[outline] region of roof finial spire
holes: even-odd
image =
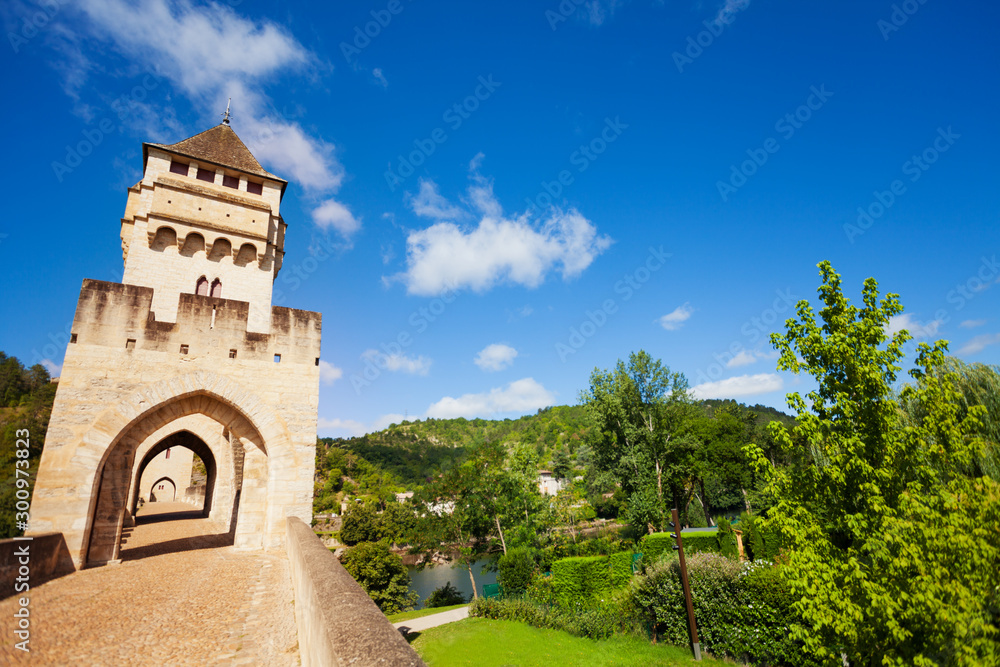
[[[231,101],[230,97],[227,105],[227,109],[223,115],[223,119],[222,124],[229,125],[231,116],[230,111]]]

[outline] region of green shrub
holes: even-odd
[[[719,554],[699,553],[687,559],[693,605],[702,647],[718,655],[727,655],[741,660],[773,665],[801,664],[801,646],[789,639],[789,630],[797,621],[792,606],[795,600],[788,592],[780,568],[764,563],[742,563]],[[635,579],[629,590],[633,611],[658,636],[671,643],[683,645],[689,641],[686,611],[678,559],[662,559],[648,568],[645,574]]]
[[[444,586],[436,589],[429,595],[425,601],[425,607],[433,608],[438,607],[450,606],[458,604],[463,604],[467,601],[463,594],[448,581]]]
[[[580,602],[589,602],[604,598],[609,598],[614,590],[627,586],[632,576],[631,564],[632,556],[631,552],[621,552],[607,556],[581,557],[563,559],[555,562],[552,567],[552,590],[554,600],[564,606],[571,606]]]
[[[506,594],[516,595],[523,594],[530,585],[536,570],[536,565],[531,550],[525,547],[519,547],[509,551],[498,559],[497,566],[497,581],[502,587]]]
[[[644,566],[648,566],[656,562],[665,553],[672,553],[676,542],[670,533],[656,533],[645,536],[641,541],[637,551],[643,552],[643,560]],[[718,553],[720,549],[718,540],[715,532],[705,531],[681,533],[686,555],[702,552]]]
[[[341,558],[341,563],[386,615],[412,609],[418,597],[416,593],[409,591],[409,575],[399,556],[392,553],[386,543],[363,542],[348,550]]]
[[[716,537],[719,548],[719,553],[730,558],[736,558],[738,555],[738,547],[735,534],[729,521],[724,518],[719,523]]]
[[[764,530],[760,517],[743,512],[740,519],[740,527],[743,532],[743,540],[748,559],[753,560],[764,560],[773,561],[780,552],[782,545],[780,535],[773,531]]]
[[[568,606],[543,604],[528,597],[523,598],[489,599],[481,598],[474,600],[470,606],[470,616],[521,622],[539,628],[562,630],[574,635],[596,639],[605,639],[614,635],[635,634],[626,609],[618,598],[610,598],[601,602]]]

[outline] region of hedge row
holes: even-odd
[[[626,586],[632,575],[631,565],[632,557],[631,552],[623,552],[609,556],[575,557],[562,559],[552,564],[552,590],[555,598],[560,604],[571,606],[578,602],[599,599],[614,590]]]
[[[654,563],[664,552],[671,553],[676,542],[670,533],[656,533],[645,536],[641,541],[638,549],[643,555],[643,562],[647,565]],[[694,533],[681,533],[686,555],[702,552],[719,553],[721,550],[718,537],[716,532],[701,531]]]

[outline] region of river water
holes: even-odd
[[[422,609],[426,599],[434,590],[443,586],[450,581],[467,599],[473,594],[468,572],[464,567],[454,568],[448,565],[440,565],[432,567],[427,567],[419,571],[413,566],[407,566],[410,577],[410,590],[417,592],[420,597],[415,608]],[[483,585],[496,583],[496,572],[481,573],[482,567],[487,564],[489,560],[475,562],[472,569],[479,595],[483,595]]]

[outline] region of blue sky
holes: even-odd
[[[140,179],[142,141],[173,143],[218,123],[228,97],[233,97],[233,127],[266,168],[291,181],[281,209],[288,226],[285,267],[275,283],[275,302],[325,314],[319,434],[357,434],[406,417],[513,417],[552,404],[576,403],[592,372],[643,348],[688,377],[697,394],[784,407],[784,393],[809,389],[806,380],[777,372],[766,334],[779,329],[798,299],[815,297],[818,261],[831,259],[854,300],[867,276],[900,295],[907,311],[895,322],[924,340],[942,338],[965,360],[1000,363],[1000,247],[996,68],[1000,11],[993,3],[953,1],[803,3],[732,0],[677,2],[622,0],[480,3],[414,0],[332,3],[11,0],[3,4],[6,158],[0,168],[10,203],[0,231],[6,279],[0,302],[5,352],[58,371],[82,278],[121,280],[119,233],[127,187]]]

